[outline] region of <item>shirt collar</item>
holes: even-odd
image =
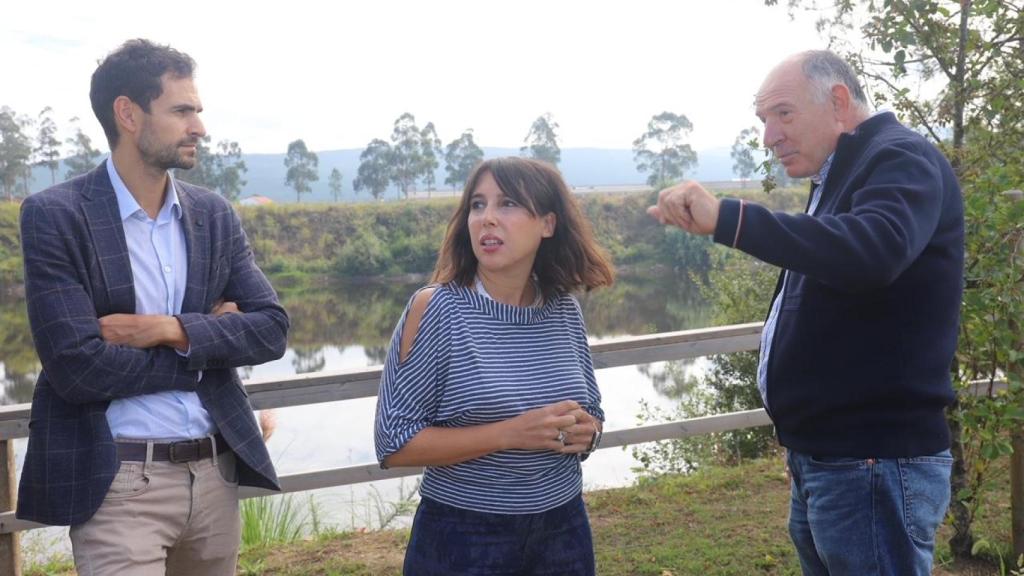
[[[825,181],[834,158],[835,152],[832,152],[828,157],[817,174],[811,176],[811,180],[815,185],[819,185]]]
[[[107,171],[117,199],[121,220],[124,221],[135,214],[140,212],[145,213],[119,175],[113,163],[112,158],[108,158],[106,164]],[[182,209],[172,177],[168,177],[167,191],[164,204],[159,213],[157,219],[162,220],[170,215],[180,220],[182,216]]]

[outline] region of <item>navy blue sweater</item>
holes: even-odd
[[[954,400],[949,371],[956,346],[963,281],[964,243],[963,205],[960,190],[948,160],[932,145],[886,112],[862,122],[854,133],[841,135],[815,216],[772,212],[759,205],[728,199],[722,201],[714,241],[735,247],[762,260],[790,271],[767,364],[768,408],[782,445],[810,455],[864,457],[909,457],[934,453],[949,447],[949,434],[943,410]]]

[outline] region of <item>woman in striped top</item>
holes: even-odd
[[[488,160],[477,167],[468,179],[459,207],[450,221],[431,285],[415,293],[393,335],[380,386],[375,427],[376,452],[382,466],[426,466],[403,570],[407,576],[474,574],[534,574],[589,575],[594,573],[593,545],[582,497],[581,460],[597,446],[603,418],[582,315],[572,292],[612,284],[614,272],[557,170],[537,160],[510,157]]]

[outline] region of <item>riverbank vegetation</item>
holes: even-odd
[[[301,288],[324,278],[377,279],[426,274],[431,271],[449,218],[456,206],[456,198],[407,201],[343,204],[285,204],[237,207],[259,264],[274,279],[277,289]],[[611,194],[589,193],[576,195],[582,209],[591,221],[599,241],[609,252],[615,265],[626,269],[643,270],[656,267],[706,272],[709,266],[707,251],[710,241],[656,225],[644,211],[655,198],[652,192]],[[0,203],[0,287],[17,286],[23,279],[18,220],[18,203]],[[801,207],[807,191],[801,188],[778,190],[768,196],[751,189],[723,191],[725,195],[742,195],[782,209],[792,210]]]

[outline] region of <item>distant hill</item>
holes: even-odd
[[[639,185],[644,183],[646,177],[636,171],[632,151],[623,149],[569,148],[562,150],[562,160],[559,167],[569,184],[579,188]],[[285,171],[282,154],[243,154],[248,170],[244,178],[247,182],[242,192],[242,197],[253,195],[267,196],[277,202],[295,202],[295,192],[284,184]],[[324,202],[332,200],[327,183],[331,170],[336,167],[343,175],[343,201],[369,200],[370,196],[366,190],[357,195],[352,188],[352,181],[357,173],[361,149],[318,151],[320,180],[312,184],[312,192],[303,196],[302,202]],[[734,178],[729,147],[722,147],[698,151],[698,168],[686,177],[704,181],[727,181]],[[51,175],[48,170],[36,166],[33,171],[32,193],[39,191],[51,185]],[[485,157],[519,155],[518,148],[484,148]],[[436,172],[436,181],[440,190],[450,190],[443,185],[446,174],[442,165]],[[399,193],[392,189],[385,193],[385,199],[395,199]],[[62,164],[57,176],[60,182],[66,169]]]

